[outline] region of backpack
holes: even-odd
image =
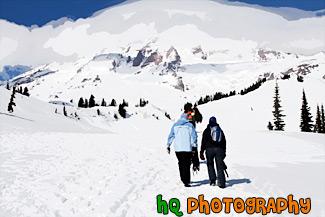
[[[222,138],[221,128],[218,126],[213,126],[215,127],[210,127],[211,133],[211,137],[213,141],[217,142],[221,142]]]

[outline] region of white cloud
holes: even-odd
[[[319,47],[323,47],[325,46],[324,41],[322,41],[318,39],[313,38],[311,39],[302,39],[293,41],[289,43],[292,47],[307,49],[315,49]]]
[[[7,37],[4,37],[0,39],[0,60],[2,60],[9,55],[13,53],[17,49],[18,43],[17,41]]]

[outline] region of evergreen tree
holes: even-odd
[[[304,90],[303,91],[302,103],[301,112],[301,117],[300,128],[302,132],[312,132],[312,116],[310,112],[310,106],[309,108],[308,104]]]
[[[91,94],[89,101],[89,108],[91,108],[95,106],[95,97],[92,95]]]
[[[202,97],[201,96],[197,104],[200,105],[204,104]]]
[[[168,119],[172,120],[171,119],[170,115],[166,112],[165,111],[165,115]]]
[[[194,108],[195,113],[195,117],[194,118],[196,123],[201,123],[203,119],[203,116],[202,115],[196,106]]]
[[[9,84],[9,80],[7,80],[7,84],[6,87],[9,91],[10,89]]]
[[[140,98],[140,102],[139,105],[140,107],[144,107],[145,106],[145,102],[141,99],[143,98]]]
[[[67,116],[67,112],[65,106],[63,108],[63,112],[64,116]]]
[[[313,131],[316,133],[320,133],[322,125],[321,119],[321,115],[320,110],[318,104],[317,107],[316,116],[315,123]]]
[[[104,99],[103,97],[101,105],[102,106],[106,107],[107,105],[106,101]]]
[[[124,107],[126,107],[122,104],[119,104],[119,108],[118,111],[121,116],[121,117],[126,118],[126,111]]]
[[[16,105],[14,101],[15,95],[15,87],[14,85],[12,92],[9,104],[8,105],[8,112],[12,113],[14,110],[13,111],[13,106],[17,106]]]
[[[85,99],[84,108],[88,108],[89,106],[88,101],[89,100]]]
[[[128,107],[128,103],[123,99],[122,105],[124,106],[122,107]]]
[[[131,57],[129,55],[127,58],[127,63],[131,62]]]
[[[80,118],[77,114],[77,112],[75,112],[75,119],[76,117],[79,121],[80,119]]]
[[[273,130],[274,128],[274,127],[270,121],[269,120],[267,128],[270,130]]]
[[[30,96],[29,91],[27,87],[25,87],[23,92],[23,96],[24,95],[29,97]]]
[[[85,107],[85,105],[84,101],[82,97],[81,96],[78,103],[78,107],[82,107],[81,108]]]
[[[273,108],[274,106],[274,111],[272,111],[274,118],[274,122],[275,130],[279,130],[283,131],[284,129],[285,124],[282,118],[286,116],[282,114],[283,110],[281,110],[281,106],[282,107],[280,104],[281,100],[280,101],[279,90],[278,83],[276,82],[275,90],[274,103]]]
[[[111,104],[110,102],[110,106],[116,106],[116,102],[115,99],[112,99]]]
[[[11,113],[14,111],[13,108],[13,104],[9,102],[8,107],[8,112]]]
[[[324,112],[324,108],[322,103],[321,108],[321,126],[320,133],[325,133],[325,125]]]

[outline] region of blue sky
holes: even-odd
[[[49,22],[49,21],[58,19],[62,17],[69,17],[75,20],[79,18],[85,18],[90,16],[95,12],[101,9],[106,8],[123,2],[126,0],[0,0],[0,18],[8,20],[15,23],[30,26],[35,24],[41,26]],[[255,4],[268,7],[291,7],[311,11],[319,10],[325,8],[325,0],[240,0],[240,2],[245,2],[251,4]],[[233,1],[235,0],[228,0]]]

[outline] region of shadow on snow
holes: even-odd
[[[34,122],[36,121],[32,120],[20,117],[15,115],[9,114],[4,113],[0,112],[0,115],[5,115],[17,118],[29,121]]]
[[[231,179],[226,181],[226,187],[232,187],[234,185],[246,183],[248,184],[251,183],[251,180],[246,178],[242,179]],[[204,179],[206,180],[198,181],[194,181],[190,183],[192,183],[192,187],[198,187],[204,185],[210,184],[210,180],[208,179]]]

